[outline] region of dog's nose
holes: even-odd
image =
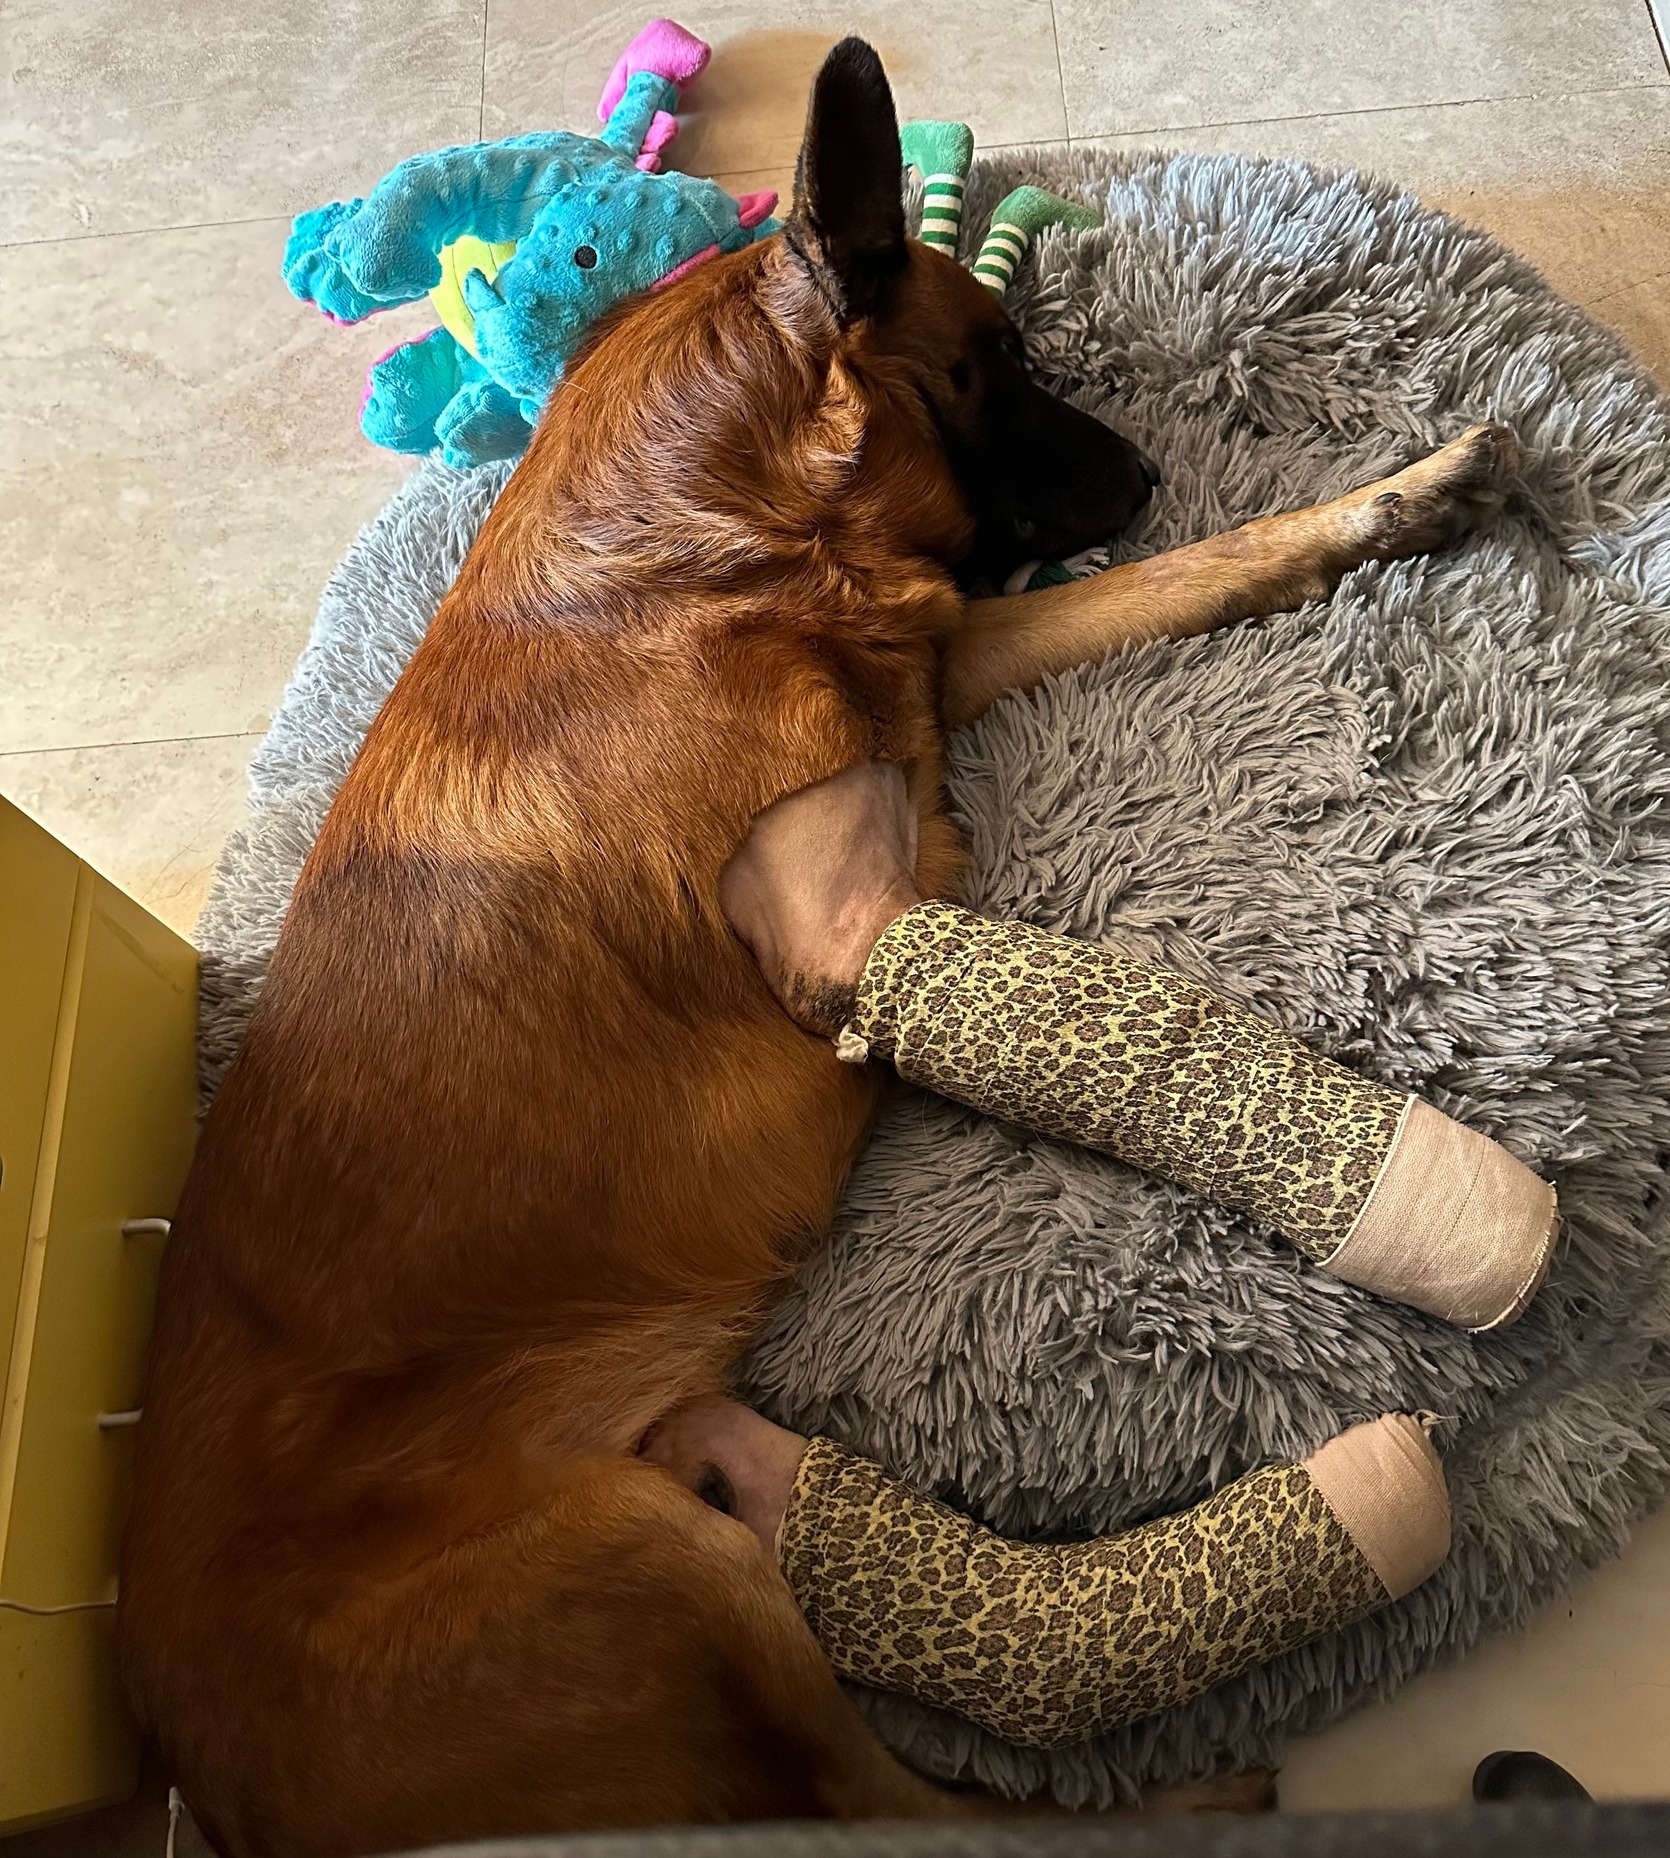
[[[1150,490],[1158,488],[1162,480],[1161,473],[1156,463],[1145,453],[1138,450],[1138,464],[1142,477]]]

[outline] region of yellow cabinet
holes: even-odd
[[[0,1324],[3,1398],[0,1402],[0,1831],[127,1795],[136,1780],[137,1742],[117,1694],[112,1653],[112,1599],[127,1474],[162,1236],[140,1223],[168,1217],[183,1181],[195,1134],[196,953],[188,944],[8,804],[0,800]]]
[[[68,953],[79,865],[74,856],[12,807],[0,802],[0,1346],[10,1346],[27,1244],[28,1226]]]

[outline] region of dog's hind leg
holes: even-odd
[[[317,1858],[580,1828],[806,1817],[923,1817],[959,1815],[961,1803],[905,1770],[883,1747],[842,1692],[780,1573],[750,1531],[644,1461],[603,1456],[569,1465],[551,1499],[495,1528],[460,1540],[410,1572],[361,1586],[310,1618],[302,1652],[288,1636],[270,1657],[246,1659],[238,1682],[272,1692],[264,1720],[285,1725],[277,1746],[243,1734],[247,1712],[200,1720],[198,1747],[169,1750],[186,1796],[232,1858]]]
[[[972,601],[946,651],[941,715],[950,727],[968,723],[1006,690],[1033,686],[1043,677],[1153,639],[1190,637],[1233,621],[1283,611],[1331,593],[1345,572],[1369,562],[1396,559],[1446,546],[1499,512],[1518,456],[1513,435],[1503,426],[1482,424],[1409,468],[1326,504],[1256,520],[1205,541],[1079,580],[1018,595]]]

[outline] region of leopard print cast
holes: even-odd
[[[1016,1744],[1047,1748],[1078,1741],[1173,1705],[1384,1605],[1390,1596],[1300,1464],[1256,1471],[1184,1513],[1078,1545],[1010,1543],[829,1441],[814,1437],[806,1450],[778,1538],[779,1559],[797,1602],[840,1676],[946,1707]]]
[[[891,1059],[902,1076],[983,1111],[1104,1152],[1271,1224],[1308,1257],[1324,1262],[1345,1242],[1388,1156],[1408,1099],[1313,1052],[1287,1033],[1186,977],[1019,923],[989,920],[955,905],[924,903],[898,917],[877,941],[859,983],[853,1029],[875,1056]]]

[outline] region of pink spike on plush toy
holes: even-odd
[[[598,104],[598,119],[605,122],[624,93],[631,75],[644,70],[681,86],[703,71],[711,55],[711,47],[671,19],[654,19],[640,31],[617,60]]]
[[[760,190],[736,196],[740,226],[750,228],[763,222],[774,210],[779,199],[775,190]]]
[[[656,172],[661,168],[660,154],[677,137],[680,127],[679,119],[667,111],[657,111],[644,138],[643,149],[635,164],[641,171]]]

